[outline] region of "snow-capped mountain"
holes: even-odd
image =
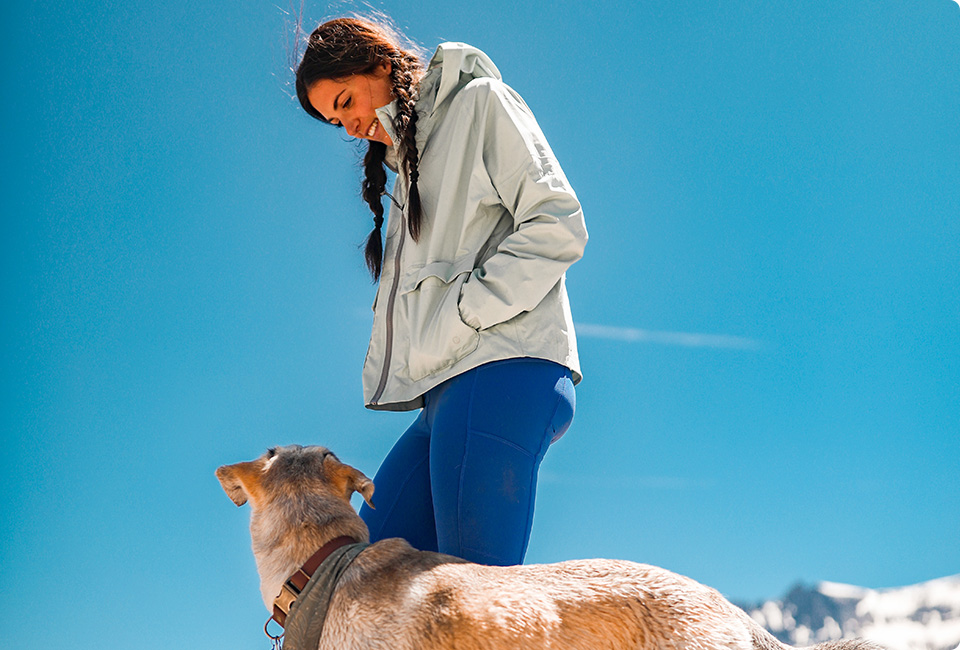
[[[782,641],[797,646],[804,646],[825,641],[846,638],[863,637],[881,644],[890,650],[960,650],[960,574],[910,586],[877,590],[835,583],[823,582],[813,587],[797,585],[783,599],[752,606],[740,605],[748,614]]]

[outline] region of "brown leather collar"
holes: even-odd
[[[327,557],[337,549],[349,544],[354,544],[358,541],[348,536],[342,536],[334,539],[324,545],[307,560],[296,573],[290,576],[282,586],[280,592],[274,601],[273,614],[271,618],[283,627],[291,607],[318,568]]]

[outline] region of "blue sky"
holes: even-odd
[[[584,258],[567,274],[584,371],[575,423],[544,461],[528,563],[605,555],[655,564],[689,575],[740,601],[779,596],[797,580],[893,587],[960,572],[960,7],[957,2],[744,2],[516,3],[390,2],[378,5],[430,51],[441,40],[467,41],[485,50],[534,111],[584,206],[591,239]],[[80,2],[8,4],[3,6],[3,151],[0,197],[3,485],[0,599],[4,636],[9,642],[62,648],[131,647],[263,648],[262,609],[244,510],[228,501],[212,473],[218,465],[254,458],[270,445],[322,443],[370,475],[413,415],[365,412],[359,383],[374,295],[358,249],[372,222],[358,195],[358,146],[304,115],[289,95],[289,18],[274,2]],[[360,6],[307,4],[307,23]]]

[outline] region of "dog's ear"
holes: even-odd
[[[372,498],[374,491],[374,485],[372,481],[362,473],[351,467],[353,473],[351,480],[351,486],[353,490],[360,493],[366,503],[371,509],[376,509],[372,502]]]
[[[252,461],[219,467],[216,471],[216,475],[226,493],[237,506],[242,506],[257,494],[262,465],[256,461]]]
[[[324,468],[330,478],[330,482],[337,490],[341,492],[348,501],[354,491],[360,493],[369,507],[373,509],[372,496],[374,492],[374,483],[360,471],[339,461],[334,455],[330,454],[324,458]]]

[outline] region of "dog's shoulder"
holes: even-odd
[[[402,585],[415,580],[420,576],[446,565],[470,565],[466,560],[438,553],[416,550],[402,538],[391,538],[376,542],[363,551],[355,560],[343,580],[345,587],[352,582],[363,583],[363,590],[384,593],[384,591],[394,592]]]

